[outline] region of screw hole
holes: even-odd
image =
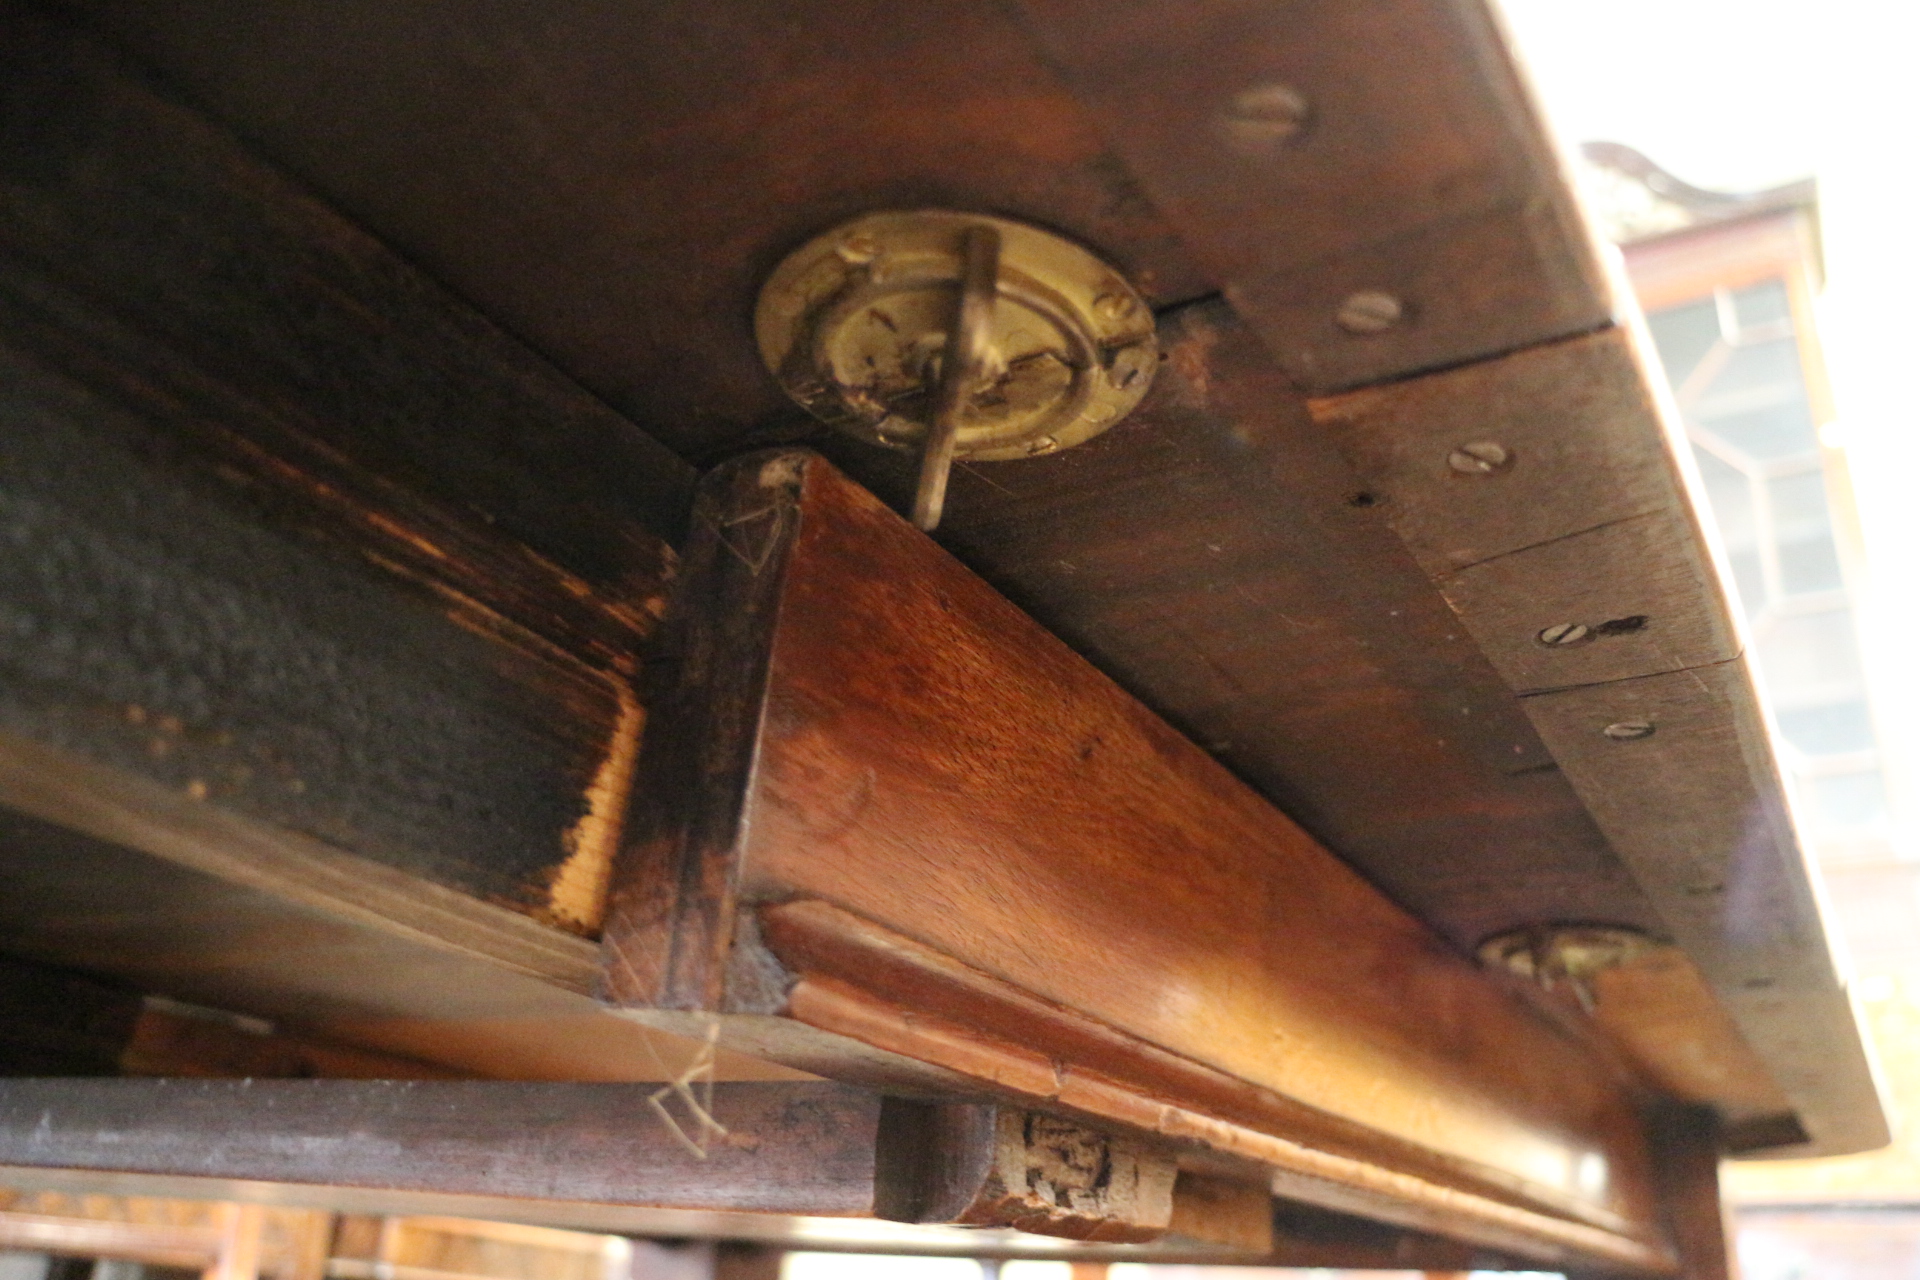
[[[1357,508],[1369,508],[1375,506],[1379,500],[1375,494],[1367,491],[1361,491],[1353,494],[1348,498],[1348,505]]]
[[[1634,615],[1600,623],[1592,629],[1595,636],[1610,636],[1634,633],[1645,629],[1649,621],[1648,615]]]

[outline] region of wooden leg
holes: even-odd
[[[785,1253],[781,1248],[748,1243],[724,1243],[717,1246],[714,1257],[713,1280],[780,1280]]]
[[[1732,1247],[1733,1231],[1719,1190],[1720,1128],[1717,1116],[1707,1108],[1673,1107],[1655,1115],[1648,1126],[1655,1152],[1669,1234],[1679,1256],[1683,1280],[1738,1280],[1738,1263]]]
[[[222,1236],[219,1254],[214,1264],[203,1273],[205,1280],[257,1280],[259,1272],[261,1238],[265,1211],[260,1205],[229,1203],[221,1205],[218,1220]]]

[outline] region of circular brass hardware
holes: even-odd
[[[866,214],[805,244],[777,267],[761,292],[754,320],[761,356],[791,396],[816,417],[865,441],[905,450],[925,445],[941,385],[941,365],[959,305],[970,231],[989,227],[1000,236],[997,275],[983,353],[955,414],[952,457],[967,460],[1007,460],[1041,456],[1079,444],[1120,421],[1143,397],[1158,366],[1153,314],[1124,277],[1085,249],[1054,234],[1007,219],[943,211]]]

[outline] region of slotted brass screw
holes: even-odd
[[[1252,86],[1238,92],[1229,104],[1224,115],[1227,132],[1234,141],[1250,146],[1261,147],[1288,141],[1300,134],[1308,122],[1311,109],[1305,97],[1291,86],[1276,81]]]
[[[1464,475],[1490,475],[1504,469],[1512,460],[1512,454],[1503,446],[1491,440],[1465,443],[1449,453],[1447,461],[1451,470]]]
[[[1336,314],[1336,322],[1343,330],[1356,335],[1370,335],[1384,332],[1400,322],[1404,314],[1403,304],[1397,296],[1378,290],[1362,290],[1349,295],[1341,304]]]
[[[1540,643],[1553,647],[1562,647],[1576,644],[1588,638],[1590,634],[1589,628],[1582,624],[1574,623],[1558,623],[1543,629],[1537,637]]]

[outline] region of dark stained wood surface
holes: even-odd
[[[459,609],[339,546],[266,527],[223,479],[173,458],[165,432],[0,342],[0,408],[6,465],[0,475],[0,534],[20,551],[0,559],[11,641],[0,659],[0,728],[194,798],[590,931],[598,903],[565,914],[553,898],[561,870],[591,826],[595,778],[639,730],[637,710],[624,716],[616,680],[538,641],[468,627]]]
[[[591,935],[642,714],[626,686],[663,603],[689,472],[683,463],[380,246],[263,168],[217,129],[127,80],[110,56],[12,3],[0,15],[0,532],[17,550],[0,566],[9,640],[0,672],[0,720],[8,733],[64,750],[271,826],[283,827]]]
[[[1412,75],[1375,40],[1315,40],[1382,17],[1336,4],[1198,7],[1154,39],[1217,53],[1144,68],[1123,48],[1109,67],[1165,111],[1139,123],[1102,104],[1100,76],[1059,46],[1069,7],[1034,4],[1019,18],[942,8],[824,23],[809,9],[640,12],[582,3],[530,9],[490,1],[414,14],[359,6],[318,23],[296,7],[100,0],[85,9],[196,99],[688,456],[711,460],[758,440],[818,436],[780,401],[743,340],[752,287],[784,250],[842,215],[900,199],[1032,216],[1079,236],[1132,272],[1162,304],[1224,286],[1252,327],[1215,302],[1169,312],[1166,326],[1191,325],[1144,413],[1085,450],[961,475],[945,541],[1000,587],[1455,943],[1551,916],[1662,926],[1472,643],[1393,541],[1364,533],[1383,497],[1335,461],[1281,369],[1311,387],[1347,386],[1603,325],[1608,310],[1552,164],[1483,9],[1439,1],[1392,7],[1394,30],[1434,54]],[[1225,159],[1214,115],[1239,74],[1318,78],[1299,146]],[[1330,327],[1326,306],[1361,281],[1402,295],[1407,322],[1362,339]],[[857,476],[898,502],[897,459],[830,444]],[[1311,234],[1253,239],[1292,192]],[[1244,189],[1269,193],[1246,218],[1211,207]],[[529,430],[523,437],[579,460],[573,433]],[[1088,47],[1124,40],[1130,5]]]
[[[817,31],[803,10],[654,15],[576,6],[476,9],[442,34],[454,11],[335,10],[325,26],[268,6],[242,20],[214,0],[156,10],[125,0],[93,8],[101,23],[278,159],[686,453],[710,458],[766,432],[815,437],[759,368],[746,330],[754,288],[786,249],[845,215],[894,202],[934,202],[1028,216],[1081,235],[1166,303],[1216,286],[1189,266],[1087,121],[1010,25],[976,9],[866,15],[844,10]],[[1093,444],[1049,460],[961,470],[942,541],[1034,614],[1458,944],[1547,915],[1658,924],[1482,658],[1372,510],[1347,505],[1367,487],[1329,453],[1283,372],[1227,307],[1174,312],[1162,329],[1172,355],[1143,410]],[[823,442],[837,461],[895,503],[907,500],[909,464],[878,451]],[[965,144],[930,146],[931,86],[956,84],[948,52],[965,44],[976,75],[940,116]],[[1315,165],[1375,163],[1337,115],[1323,124]],[[1478,87],[1424,77],[1403,91],[1440,95],[1470,114],[1497,105]],[[1469,207],[1495,186],[1402,213],[1411,224]],[[1483,34],[1468,34],[1451,76],[1490,54]],[[1399,143],[1416,146],[1415,116],[1387,113]],[[1460,33],[1464,13],[1435,4],[1430,20]]]
[[[230,429],[301,432],[413,490],[475,515],[598,587],[647,590],[657,581],[658,539],[677,535],[691,474],[661,447],[381,244],[266,167],[225,133],[125,78],[120,60],[36,17],[30,7],[11,0],[2,10],[5,97],[0,100],[0,239],[9,296],[81,331],[88,350],[147,395],[202,396]]]
[[[646,1104],[652,1085],[447,1082],[100,1080],[13,1080],[0,1093],[0,1164],[599,1202],[653,1207],[834,1215],[871,1215],[875,1194],[875,1147],[881,1106],[879,1096],[829,1083],[734,1083],[713,1086],[711,1113],[730,1133],[689,1150]]]
[[[1869,1150],[1884,1144],[1888,1133],[1846,985],[1819,924],[1818,897],[1786,805],[1769,731],[1760,715],[1751,672],[1744,660],[1543,694],[1524,700],[1529,713],[1602,825],[1650,892],[1658,893],[1674,937],[1687,949],[1742,1033],[1768,1066],[1819,1151]],[[1655,731],[1645,739],[1621,741],[1606,736],[1608,725],[1646,723]]]
[[[1596,250],[1493,14],[1480,0],[1286,0],[1200,0],[1172,7],[1155,0],[1026,0],[1020,7],[1038,38],[1117,152],[1277,361],[1299,385],[1314,390],[1361,385],[1484,357],[1606,325],[1613,310]],[[1346,298],[1362,291],[1386,294],[1398,304],[1399,320],[1374,332],[1353,333],[1335,320]]]
[[[1386,515],[1511,688],[1560,767],[1658,912],[1663,931],[1683,946],[1795,1108],[1817,1154],[1865,1150],[1885,1143],[1887,1132],[1845,990],[1824,941],[1816,889],[1787,811],[1784,790],[1712,548],[1701,527],[1688,456],[1653,391],[1659,376],[1631,330],[1614,329],[1463,368],[1313,402],[1312,413],[1384,502]],[[1506,460],[1490,474],[1464,474],[1448,464],[1450,452],[1469,441],[1498,445]],[[1567,623],[1588,628],[1585,641],[1560,647],[1541,642],[1547,628]],[[1608,736],[1609,725],[1643,724],[1652,736],[1633,742]]]
[[[92,11],[187,90],[338,206],[552,356],[660,439],[693,457],[729,448],[743,426],[795,415],[754,351],[749,323],[755,290],[783,253],[840,220],[878,208],[977,207],[1058,227],[1100,246],[1160,303],[1211,291],[1167,227],[1006,10],[953,0],[902,7],[874,0],[819,9],[779,1],[639,10],[603,0],[561,7],[530,0],[486,0],[462,10],[396,8],[371,1],[336,7],[321,23],[296,4],[277,9],[215,2],[188,7],[101,4]]]
[[[1246,788],[872,498],[817,459],[789,451],[745,458],[709,476],[695,514],[674,696],[654,700],[660,729],[644,764],[633,853],[621,870],[607,932],[609,995],[632,1007],[780,1013],[839,1034],[1099,1114],[1098,1087],[1064,1092],[1079,1072],[1323,1152],[1400,1170],[1635,1237],[1647,1215],[1636,1117],[1598,1062],[1445,948]],[[934,1047],[942,1037],[1016,1044],[1052,1060],[1039,1085]],[[863,997],[901,1012],[926,1035],[886,1038],[848,1012]],[[734,916],[760,902],[765,945],[801,983],[767,968]]]

